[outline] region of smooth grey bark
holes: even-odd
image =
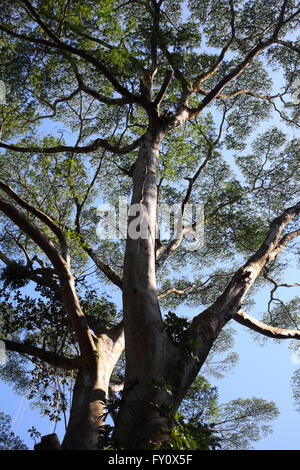
[[[165,329],[159,305],[156,284],[156,274],[155,241],[157,230],[157,195],[156,166],[160,144],[164,136],[164,131],[148,132],[144,137],[133,171],[133,187],[132,204],[142,204],[140,222],[141,231],[147,225],[147,236],[134,239],[128,235],[126,245],[123,282],[123,300],[126,349],[126,369],[125,386],[114,434],[116,441],[125,449],[148,449],[154,444],[168,439],[168,433],[172,427],[171,420],[187,390],[195,378],[223,324],[222,322],[215,323],[206,313],[205,318],[205,329],[202,335],[202,349],[197,351],[198,357],[196,361],[181,348],[170,340]],[[129,216],[129,227],[132,220]]]
[[[155,268],[155,249],[157,210],[157,198],[156,167],[160,143],[164,136],[163,132],[152,133],[148,131],[144,137],[133,170],[133,183],[132,208],[136,204],[140,205],[140,224],[141,236],[135,239],[130,236],[130,226],[136,214],[129,215],[128,232],[124,264],[123,293],[124,324],[126,343],[126,372],[124,392],[116,427],[115,437],[120,444],[126,448],[146,448],[157,433],[161,433],[161,429],[165,424],[157,410],[151,408],[151,404],[161,405],[163,400],[161,391],[153,388],[154,381],[162,379],[166,374],[165,368],[170,356],[169,352],[170,344],[164,328],[157,295]]]
[[[162,132],[152,136],[148,131],[140,148],[139,154],[133,170],[133,187],[132,206],[137,204],[141,208],[140,221],[140,228],[143,232],[141,237],[134,239],[130,236],[127,237],[124,265],[123,286],[123,300],[125,335],[126,339],[127,367],[128,379],[133,381],[141,374],[146,373],[153,366],[153,362],[159,362],[163,353],[158,345],[153,344],[153,339],[155,342],[156,331],[162,331],[163,325],[157,294],[155,267],[155,242],[156,236],[157,200],[156,167],[160,143],[163,137]],[[142,367],[136,360],[142,353],[144,358]],[[135,217],[134,213],[129,218],[129,228]],[[149,340],[148,349],[145,345]]]

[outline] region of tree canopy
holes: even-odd
[[[281,298],[283,289],[296,290],[300,284],[289,276],[299,261],[299,183],[300,179],[299,116],[300,10],[297,1],[175,0],[84,1],[62,0],[4,0],[0,15],[0,77],[6,88],[5,104],[0,104],[0,259],[2,264],[0,318],[1,338],[12,355],[1,373],[3,378],[19,385],[53,421],[63,412],[66,422],[70,388],[75,390],[63,448],[104,448],[110,438],[122,448],[149,448],[165,444],[177,427],[198,424],[211,426],[198,414],[202,399],[198,373],[214,367],[217,375],[237,360],[232,351],[232,319],[261,335],[277,339],[299,339],[299,297]],[[225,446],[242,448],[260,437],[261,430],[250,419],[270,420],[278,415],[275,405],[259,399],[232,401],[220,411],[210,433],[224,434]],[[117,227],[115,237],[99,237],[99,227],[105,223],[105,207],[116,207]],[[180,216],[173,214],[170,234],[163,232],[160,222],[164,210],[176,207]],[[266,297],[264,311],[252,315],[258,292]],[[204,216],[200,221],[188,209],[202,206]],[[247,411],[238,433],[234,433],[235,420],[240,422],[241,410]],[[131,206],[124,212],[120,205],[120,197]],[[113,418],[113,427],[104,424],[108,413]],[[135,226],[138,236],[130,237],[131,226]],[[203,228],[205,241],[196,238]],[[144,226],[147,236],[140,236]]]

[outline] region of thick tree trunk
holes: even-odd
[[[104,334],[99,337],[97,345],[98,356],[93,357],[88,368],[84,363],[78,373],[73,393],[73,397],[68,427],[62,445],[62,449],[73,450],[96,450],[101,448],[101,438],[103,434],[107,410],[106,404],[110,379],[112,371],[124,347],[123,328],[119,327],[109,335]]]
[[[140,211],[140,236],[136,238],[131,237],[130,228],[136,216],[135,210],[129,218],[129,224],[124,265],[123,288],[123,301],[126,347],[126,367],[127,379],[132,383],[139,377],[148,376],[150,370],[159,367],[161,359],[166,353],[164,343],[155,339],[163,333],[163,325],[157,295],[155,267],[155,247],[157,212],[156,166],[160,143],[163,137],[161,133],[154,135],[148,132],[140,149],[138,158],[134,166],[133,177],[133,186],[132,207]]]
[[[156,167],[160,144],[164,136],[161,132],[152,133],[148,131],[141,145],[138,157],[133,169],[133,189],[132,202],[129,217],[128,231],[124,264],[123,289],[123,300],[126,352],[126,382],[123,394],[123,404],[120,409],[115,433],[115,437],[120,444],[126,448],[149,448],[149,440],[157,437],[165,423],[158,411],[152,408],[151,402],[156,405],[161,405],[165,400],[165,392],[158,388],[154,389],[155,381],[162,381],[166,373],[166,358],[170,356],[170,350],[171,345],[165,333],[157,296],[155,269],[155,247],[157,212],[157,198]],[[137,216],[140,222],[137,228],[140,232],[139,237],[132,236],[131,228],[136,226]]]
[[[132,208],[136,208],[140,205],[139,227],[141,231],[139,237],[131,237],[130,226],[137,214],[134,209],[129,220],[124,266],[123,287],[123,298],[126,352],[126,382],[114,435],[117,442],[126,449],[147,449],[152,447],[153,443],[159,443],[167,439],[171,424],[171,420],[186,391],[198,373],[200,365],[190,358],[185,357],[181,349],[174,345],[166,333],[157,297],[155,265],[155,238],[157,231],[157,199],[156,166],[160,144],[164,136],[163,132],[150,133],[148,131],[140,148],[138,157],[133,169],[133,185]],[[215,332],[205,339],[202,356],[204,361],[217,333]]]

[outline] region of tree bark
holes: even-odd
[[[101,440],[103,436],[105,423],[107,415],[107,408],[106,408],[110,379],[113,370],[118,359],[124,348],[124,337],[123,330],[120,325],[108,334],[103,334],[98,338],[97,347],[98,355],[88,367],[83,364],[78,372],[74,389],[69,421],[65,437],[62,443],[63,450],[96,450],[101,448],[102,444]]]

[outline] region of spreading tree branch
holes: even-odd
[[[282,212],[282,214],[273,220],[271,224],[267,235],[264,241],[260,247],[248,260],[240,269],[238,269],[223,292],[211,306],[205,311],[205,315],[201,314],[194,317],[191,326],[191,330],[197,337],[202,324],[206,317],[211,318],[215,318],[216,323],[222,326],[240,311],[243,299],[253,284],[258,275],[269,261],[273,261],[281,250],[287,243],[295,238],[295,232],[288,234],[282,238],[280,238],[284,229],[294,218],[300,214],[300,201],[298,203]]]
[[[213,89],[207,93],[205,97],[197,107],[192,109],[188,108],[188,100],[192,94],[199,91],[201,83],[207,78],[214,74],[219,68],[229,47],[231,46],[234,39],[235,32],[234,25],[234,15],[233,6],[231,3],[231,18],[232,36],[229,42],[224,46],[214,67],[205,74],[196,78],[193,86],[189,88],[184,79],[184,77],[178,76],[183,86],[183,97],[180,101],[175,120],[175,127],[181,126],[185,121],[194,118],[204,110],[214,99],[218,97],[223,89],[243,72],[253,61],[257,55],[258,55],[273,44],[277,42],[279,33],[282,27],[294,18],[300,12],[298,11],[286,19],[284,18],[288,2],[288,0],[283,1],[277,20],[274,24],[274,30],[270,37],[263,42],[260,38],[257,43],[247,54],[242,61],[221,79]]]
[[[164,81],[154,101],[154,104],[158,110],[160,104],[162,101],[167,91],[173,77],[174,73],[172,70],[168,70],[166,73]]]
[[[82,238],[82,247],[90,257],[98,268],[101,270],[110,281],[121,289],[122,289],[123,285],[123,281],[121,277],[109,264],[102,260],[100,256],[85,242],[84,242]]]

